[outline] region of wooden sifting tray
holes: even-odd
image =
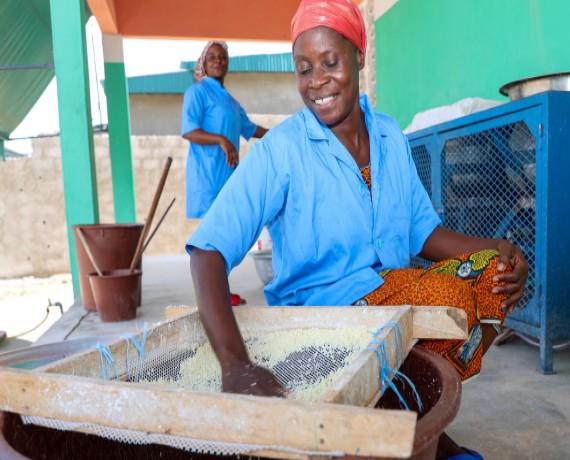
[[[207,339],[194,307],[168,307],[167,316],[171,319],[133,337],[120,339],[108,346],[113,358],[111,380],[102,379],[103,356],[95,348],[30,371],[0,367],[0,410],[52,421],[57,428],[68,422],[67,429],[97,434],[117,430],[116,438],[124,438],[126,432],[139,436],[152,436],[152,442],[180,446],[187,440],[200,451],[225,452],[280,458],[303,458],[346,454],[363,456],[409,458],[413,447],[416,413],[399,410],[380,410],[372,408],[381,396],[380,367],[396,369],[419,338],[461,339],[466,337],[467,321],[464,311],[449,307],[258,307],[239,307],[234,309],[242,335],[263,336],[277,331],[317,329],[331,330],[340,335],[350,328],[363,328],[371,332],[370,340],[314,402],[172,388],[152,383],[132,383],[133,368],[140,369],[143,365],[132,358],[138,355],[131,344],[144,343],[144,359],[152,357],[154,367],[158,356],[179,356],[185,343],[206,343]]]

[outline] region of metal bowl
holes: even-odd
[[[501,94],[508,96],[511,101],[517,100],[536,94],[548,91],[570,91],[570,72],[564,72],[560,73],[549,74],[517,80],[503,85],[499,90]]]
[[[267,284],[273,280],[272,255],[271,249],[266,251],[260,251],[250,252],[250,256],[253,258],[256,270],[259,277],[261,281],[265,284]]]

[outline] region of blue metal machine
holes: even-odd
[[[519,308],[507,317],[504,326],[537,339],[540,344],[540,372],[553,373],[553,346],[555,342],[570,339],[570,271],[565,264],[570,263],[570,92],[545,92],[412,133],[408,137],[418,172],[445,226],[456,231],[483,237],[498,237],[507,239],[520,247],[529,263],[530,269],[525,294]]]

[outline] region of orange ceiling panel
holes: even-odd
[[[95,16],[103,33],[119,34],[127,38],[165,38],[188,39],[208,39],[212,38],[240,40],[289,41],[290,37],[290,22],[300,0],[88,0],[88,5]]]
[[[87,0],[88,5],[96,18],[103,33],[121,35],[127,38],[219,39],[233,40],[276,41],[290,41],[290,22],[301,0]],[[354,0],[357,5],[362,0]]]

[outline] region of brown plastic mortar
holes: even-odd
[[[138,460],[153,460],[158,458],[167,460],[218,459],[241,458],[237,456],[219,456],[187,452],[174,448],[155,444],[151,445],[134,445],[113,441],[93,435],[70,431],[61,431],[33,425],[24,425],[17,414],[0,411],[0,459],[7,460],[47,459],[52,460],[78,458],[85,460],[108,460],[134,458]],[[434,460],[439,436],[455,417],[459,409],[461,394],[461,383],[458,375],[451,365],[442,357],[417,345],[410,353],[400,369],[414,384],[419,393],[424,409],[419,415],[417,424],[412,455],[407,460]],[[376,407],[396,409],[400,408],[398,399],[387,391]],[[404,391],[401,384],[395,381],[407,403],[413,405],[409,384]],[[340,457],[364,460],[366,457],[346,457]],[[376,457],[367,457],[369,459],[382,460]]]
[[[139,295],[141,288],[141,281],[142,271],[136,269],[132,272],[128,269],[122,269],[118,270],[102,270],[102,277],[95,273],[90,273],[89,278],[95,301],[97,311],[102,322],[114,322],[131,320],[136,317]]]
[[[92,253],[101,270],[112,270],[129,268],[135,253],[139,239],[143,229],[143,224],[88,224],[84,225],[72,225],[73,230],[79,277],[82,303],[86,311],[96,311],[96,305],[88,275],[96,270],[86,251],[77,235],[78,227],[81,229]],[[141,291],[136,305],[141,305]],[[140,262],[136,268],[140,270],[142,266]]]

